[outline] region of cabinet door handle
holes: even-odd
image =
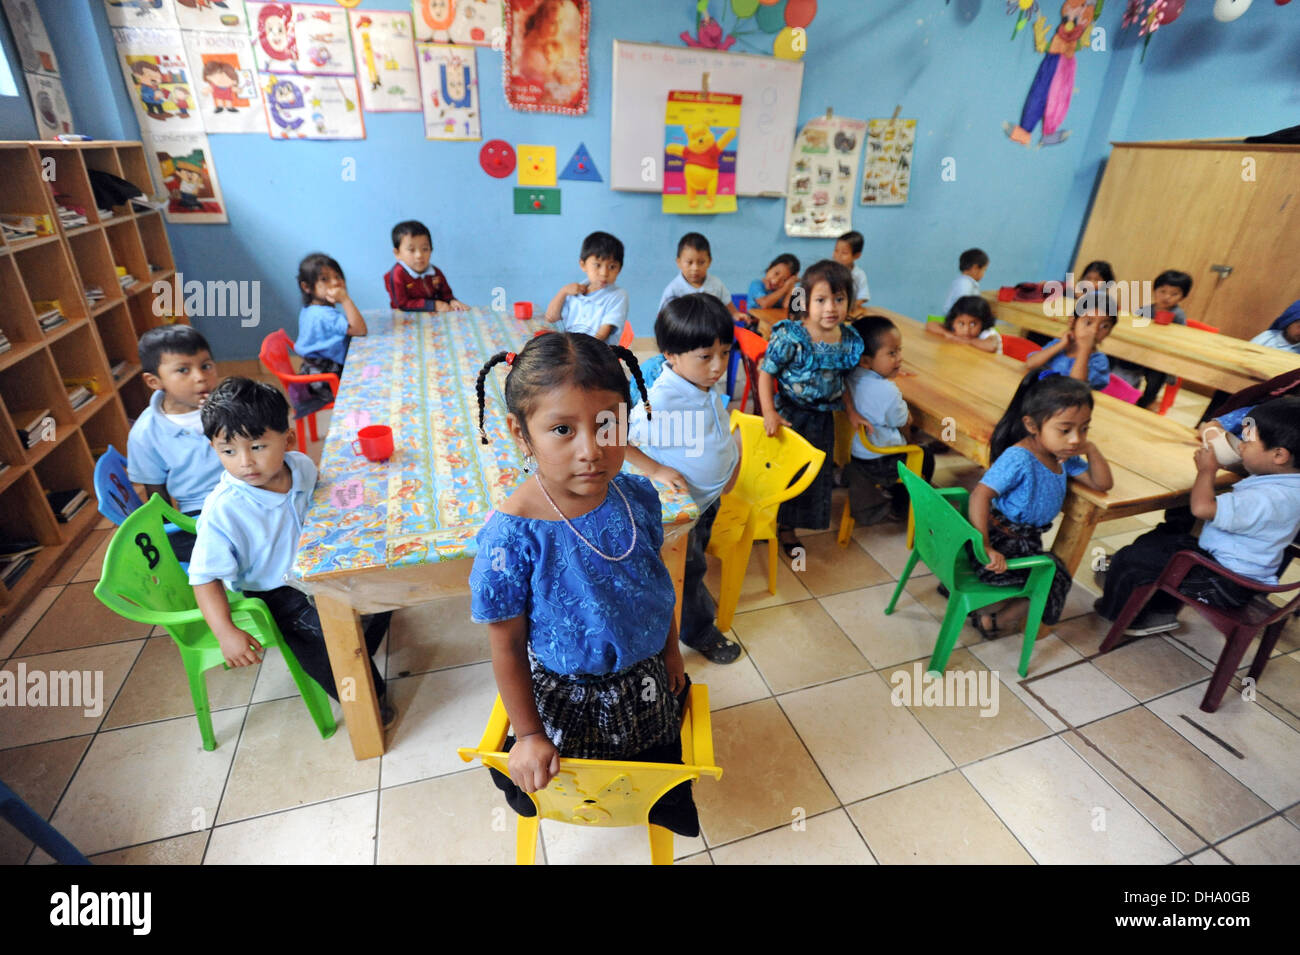
[[[1230,265],[1214,264],[1210,266],[1210,270],[1218,274],[1221,278],[1225,278],[1233,272],[1234,267]]]

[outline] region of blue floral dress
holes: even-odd
[[[834,411],[844,409],[843,397],[848,374],[858,365],[864,350],[863,340],[849,324],[840,325],[841,337],[838,343],[814,342],[802,322],[784,320],[773,327],[766,353],[758,368],[774,376],[777,382],[776,409],[802,437],[827,454],[827,458],[817,476],[803,493],[779,506],[778,523],[783,526],[820,530],[830,527],[831,495],[833,483]]]

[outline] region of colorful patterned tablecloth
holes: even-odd
[[[479,307],[465,312],[419,313],[379,311],[365,313],[369,335],[352,341],[320,462],[320,474],[298,547],[293,573],[302,581],[339,573],[402,567],[471,558],[476,554],[474,538],[493,507],[499,506],[524,478],[521,456],[505,425],[504,368],[495,369],[485,384],[487,446],[478,438],[476,376],[486,359],[499,350],[519,351],[537,331],[550,327],[537,320],[523,321]],[[395,452],[389,461],[375,464],[354,453],[352,443],[359,429],[373,423],[393,427]],[[658,484],[665,524],[693,522],[699,514],[689,495]]]

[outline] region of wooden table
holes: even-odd
[[[1108,355],[1181,377],[1189,381],[1232,393],[1262,382],[1300,367],[1300,355],[1256,344],[1229,336],[1174,324],[1163,326],[1123,313],[1100,349]],[[1046,313],[1050,307],[1042,303],[998,302],[995,292],[983,292],[997,317],[1011,326],[1057,337],[1064,333],[1074,302],[1067,298],[1060,307],[1061,317]]]
[[[1097,492],[1072,479],[1063,508],[1063,520],[1052,548],[1072,574],[1083,560],[1098,523],[1187,503],[1196,472],[1191,457],[1199,443],[1193,430],[1168,419],[1096,391],[1090,436],[1109,461],[1115,484],[1109,492]],[[925,333],[923,323],[885,309],[871,306],[869,312],[892,319],[902,334],[904,370],[916,373],[895,379],[913,413],[914,423],[972,461],[989,467],[989,442],[993,430],[1025,372],[1024,364],[1007,356],[993,355]],[[772,320],[785,317],[780,310],[759,310],[759,330],[766,338]],[[1232,484],[1237,476],[1221,471],[1215,482],[1221,487]]]
[[[493,508],[499,506],[524,478],[519,452],[505,425],[504,368],[496,369],[486,382],[488,446],[479,441],[475,379],[484,360],[499,350],[518,351],[544,324],[539,321],[522,321],[483,309],[434,314],[380,311],[366,313],[369,335],[353,339],[321,459],[320,475],[298,546],[293,573],[315,597],[355,757],[361,760],[383,754],[384,738],[358,614],[397,609],[467,592],[476,534]],[[689,495],[659,484],[665,527],[664,559],[672,575],[680,604],[687,534],[699,513]],[[359,427],[382,422],[394,428],[395,453],[388,462],[372,463],[354,454],[351,444]]]

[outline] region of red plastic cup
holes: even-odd
[[[385,461],[391,457],[394,451],[393,434],[392,430],[389,426],[381,425],[371,425],[361,428],[357,433],[357,437],[352,443],[354,453],[365,456],[369,461],[376,462]]]
[[[1153,320],[1156,325],[1168,325],[1173,323],[1175,316],[1172,311],[1162,310],[1154,312]]]
[[[533,307],[531,302],[516,302],[514,305],[514,314],[517,319],[522,320],[531,319],[533,314]]]

